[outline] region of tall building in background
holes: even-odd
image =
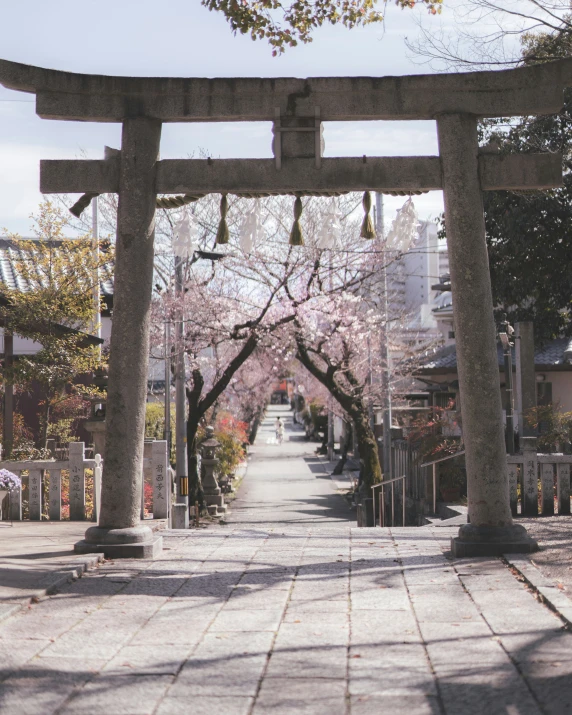
[[[388,289],[391,317],[402,325],[400,340],[404,345],[412,349],[433,343],[440,340],[441,336],[433,311],[437,307],[435,301],[439,293],[431,287],[439,282],[440,275],[448,270],[448,259],[445,251],[440,250],[436,224],[431,221],[421,221],[417,237],[407,251],[397,257],[388,267]]]

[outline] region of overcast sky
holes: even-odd
[[[372,26],[363,29],[323,28],[316,33],[314,43],[289,50],[282,57],[272,58],[268,44],[232,35],[223,17],[202,7],[197,0],[85,0],[20,0],[3,6],[0,58],[56,69],[97,74],[218,77],[227,76],[265,76],[400,75],[432,71],[408,58],[403,38],[417,34],[416,17],[427,23],[435,22],[423,9],[411,11],[388,5],[386,26]],[[0,89],[0,227],[29,235],[30,214],[39,205],[39,159],[74,158],[84,153],[90,158],[102,158],[104,145],[120,147],[120,125],[41,120],[35,116],[33,95]],[[434,155],[437,151],[435,122],[367,122],[359,123],[325,123],[326,156]],[[184,158],[202,149],[216,157],[271,157],[271,127],[270,123],[198,124],[164,124],[161,151],[162,158]],[[414,198],[421,218],[434,218],[442,209],[441,191]],[[404,199],[385,198],[386,223],[392,218]],[[451,22],[447,4],[441,22]]]

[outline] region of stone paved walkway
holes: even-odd
[[[383,713],[520,715],[572,713],[572,635],[563,629],[561,620],[536,600],[499,558],[450,561],[446,556],[448,528],[357,529],[347,520],[349,510],[296,432],[288,430],[285,445],[273,445],[271,420],[262,429],[251,466],[228,526],[196,532],[171,532],[160,560],[110,562],[0,625],[0,712],[4,715],[83,715],[270,714],[354,715]]]

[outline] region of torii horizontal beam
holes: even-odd
[[[322,159],[321,168],[316,170],[313,159],[287,159],[277,171],[274,160],[269,159],[181,160],[163,160],[157,163],[156,189],[158,194],[194,193],[257,193],[334,192],[375,190],[380,192],[437,190],[443,188],[440,157],[427,156],[423,157],[388,157],[334,158]],[[479,171],[482,190],[548,188],[562,186],[562,157],[556,154],[500,155],[484,154],[479,157]],[[119,191],[119,161],[113,160],[42,160],[40,170],[40,189],[42,193],[115,193]]]
[[[322,121],[393,120],[429,120],[446,113],[462,113],[482,117],[494,117],[556,113],[562,108],[563,89],[572,83],[572,59],[563,59],[551,63],[500,71],[384,77],[278,78],[172,78],[118,77],[80,74],[40,68],[0,59],[0,83],[8,88],[36,94],[38,116],[49,119],[107,122],[120,122],[127,118],[144,116],[164,122],[273,121],[277,107],[284,116],[313,117],[318,106]]]

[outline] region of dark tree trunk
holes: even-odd
[[[261,407],[257,412],[255,416],[251,422],[248,438],[250,446],[254,443],[259,427],[261,423],[264,412],[264,407]]]
[[[362,467],[360,471],[360,483],[369,497],[371,486],[382,480],[382,475],[376,441],[369,419],[368,412],[360,393],[359,386],[349,369],[345,370],[345,376],[355,384],[353,393],[341,387],[336,378],[334,368],[322,369],[312,357],[304,344],[298,341],[297,359],[322,383],[354,422]]]
[[[229,364],[219,379],[208,392],[203,396],[204,379],[199,369],[193,370],[191,377],[192,387],[186,389],[188,408],[187,433],[187,460],[189,483],[189,505],[193,507],[197,500],[201,509],[204,507],[204,498],[197,457],[199,446],[197,442],[197,434],[200,422],[228,386],[233,376],[236,372],[254,351],[258,342],[257,338],[253,333],[246,341],[239,352]]]
[[[360,416],[354,415],[354,424],[358,446],[360,459],[360,481],[365,487],[367,491],[367,496],[371,496],[371,487],[382,480],[382,474],[377,445],[373,431],[372,431],[367,410],[365,410]]]
[[[198,452],[197,435],[200,422],[200,417],[195,412],[194,414],[189,411],[189,418],[187,422],[187,456],[189,484],[189,503],[192,507],[198,501],[200,509],[204,509],[204,497],[200,475],[198,467]]]

